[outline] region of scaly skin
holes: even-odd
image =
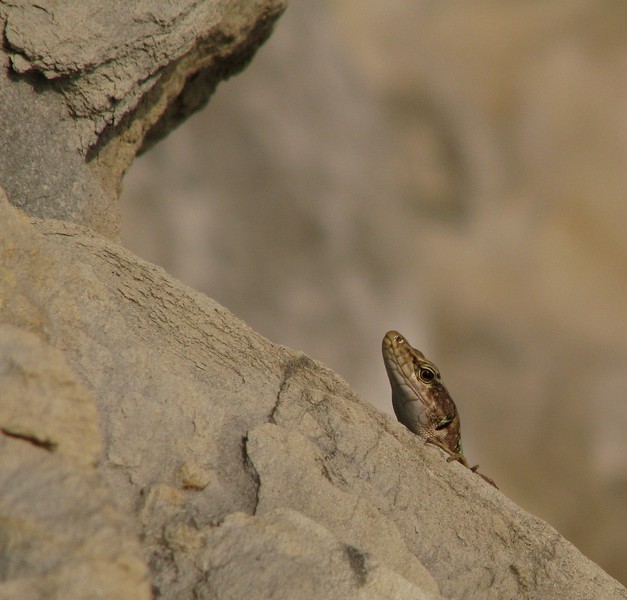
[[[411,431],[427,442],[436,445],[449,454],[447,461],[455,460],[470,468],[463,454],[460,419],[455,405],[442,381],[438,368],[419,351],[411,346],[405,338],[397,331],[389,331],[383,338],[382,349],[385,366],[391,384],[393,408],[398,420]],[[497,487],[491,479],[481,474],[477,473],[491,484]],[[471,468],[474,473],[477,469],[478,465]]]

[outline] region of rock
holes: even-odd
[[[284,8],[283,0],[263,0],[234,4],[225,0],[171,2],[147,0],[132,3],[86,0],[76,5],[45,1],[0,2],[0,21],[3,25],[5,52],[0,82],[0,92],[4,100],[0,108],[0,146],[5,150],[0,166],[0,180],[14,203],[32,216],[57,218],[83,224],[114,239],[119,236],[119,212],[117,204],[121,178],[140,149],[165,136],[179,121],[205,104],[219,82],[246,66]]]
[[[151,597],[148,571],[130,515],[120,510],[103,477],[92,468],[83,466],[26,439],[7,435],[3,426],[0,438],[0,498],[1,530],[0,563],[3,572],[0,584],[0,598],[8,600],[39,599],[147,599]],[[82,439],[80,432],[74,429],[66,441],[77,443]]]
[[[0,324],[0,380],[2,384],[2,401],[0,405],[0,429],[7,436],[26,441],[51,452],[63,455],[82,466],[96,465],[101,451],[100,433],[95,401],[86,389],[76,380],[67,363],[63,354],[31,333],[13,326]]]
[[[247,454],[259,478],[259,493],[256,514],[263,514],[286,507],[295,510],[322,524],[349,548],[353,548],[362,555],[367,554],[392,568],[405,579],[430,594],[438,595],[437,585],[426,569],[408,549],[400,531],[394,522],[389,519],[379,503],[375,503],[344,485],[343,473],[328,471],[328,462],[319,448],[303,435],[276,425],[264,424],[249,432],[247,440]],[[323,436],[334,435],[333,431],[327,429]],[[302,407],[302,399],[296,402]]]
[[[306,357],[265,340],[219,305],[168,277],[162,270],[136,258],[117,245],[77,225],[52,221],[27,222],[5,199],[0,204],[0,221],[3,225],[1,298],[21,293],[29,303],[4,303],[2,321],[29,324],[34,331],[13,336],[22,344],[2,344],[6,354],[20,356],[45,332],[49,344],[62,350],[68,365],[63,380],[80,379],[97,405],[104,450],[96,474],[88,461],[74,461],[28,440],[9,436],[4,442],[17,450],[1,453],[3,512],[9,523],[20,522],[23,514],[62,511],[68,520],[62,528],[68,537],[44,554],[93,572],[119,568],[118,560],[131,560],[133,545],[141,543],[155,593],[168,597],[222,593],[227,597],[244,597],[254,586],[254,574],[261,570],[258,596],[323,597],[331,587],[348,597],[376,597],[393,590],[418,597],[531,597],[554,598],[624,597],[624,589],[547,525],[525,513],[481,479],[457,463],[447,463],[439,449],[426,448],[418,438],[355,396],[338,376]],[[9,590],[21,585],[22,572],[8,568],[25,552],[26,574],[57,589],[85,591],[44,556],[30,551],[40,534],[26,529],[23,544],[2,555]],[[115,520],[132,520],[136,525],[110,526],[104,557],[85,541],[101,534],[83,535],[102,522],[102,511]],[[83,433],[70,425],[54,437],[59,448],[79,443]],[[60,362],[58,352],[38,350],[52,366]],[[107,550],[127,539],[127,556]],[[130,577],[141,591],[141,567],[137,564]],[[304,569],[312,587],[298,586]],[[24,389],[39,391],[25,378]],[[61,393],[59,406],[71,406]],[[294,548],[290,539],[307,539]],[[22,477],[8,484],[16,470]],[[112,576],[122,587],[129,582]],[[17,292],[15,282],[25,282]]]
[[[198,597],[223,597],[227,598],[276,597],[277,581],[284,581],[279,595],[286,598],[307,598],[311,600],[375,599],[422,600],[441,598],[439,594],[427,593],[413,585],[370,555],[339,541],[333,533],[296,511],[285,509],[277,509],[261,516],[252,516],[236,513],[231,515],[207,537],[207,550],[203,563],[203,569],[207,574],[194,590]]]

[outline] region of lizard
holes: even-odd
[[[449,455],[446,462],[457,461],[498,489],[493,480],[477,471],[478,465],[470,467],[463,453],[460,418],[455,404],[443,383],[439,369],[418,350],[412,347],[407,340],[398,332],[393,330],[386,333],[383,339],[382,346],[383,359],[392,390],[392,401],[394,412],[398,420],[413,433],[422,439],[444,450]]]

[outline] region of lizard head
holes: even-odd
[[[412,347],[406,339],[398,331],[389,331],[383,338],[382,349],[385,366],[391,384],[393,406],[397,419],[413,432],[429,441],[438,441],[456,454],[461,451],[460,421],[455,405],[441,379],[440,372],[436,365],[427,359],[422,352]]]

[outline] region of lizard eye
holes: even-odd
[[[435,375],[434,371],[429,368],[425,367],[422,367],[419,371],[419,376],[422,381],[426,383],[430,383],[431,382],[435,379]]]
[[[452,423],[452,419],[447,419],[442,421],[434,428],[438,431],[439,431],[446,428]]]

